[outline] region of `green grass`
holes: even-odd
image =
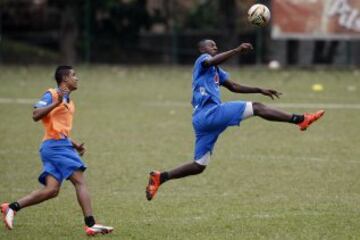
[[[283,96],[275,103],[329,104],[344,104],[344,108],[328,108],[325,117],[306,132],[300,132],[296,127],[289,124],[273,123],[254,118],[243,122],[240,127],[229,128],[219,139],[208,169],[199,176],[169,182],[162,186],[156,198],[151,202],[146,202],[144,192],[148,172],[153,169],[165,170],[191,160],[193,155],[193,135],[191,121],[191,67],[140,67],[84,66],[77,69],[80,76],[80,89],[73,94],[77,109],[72,138],[86,143],[88,151],[84,159],[88,166],[86,174],[92,198],[94,212],[98,222],[115,226],[115,233],[102,239],[184,239],[188,240],[257,239],[360,239],[360,108],[360,91],[359,71],[303,71],[295,70],[272,72],[261,69],[242,69],[228,68],[233,79],[245,84],[273,88],[283,92]],[[38,154],[38,148],[43,134],[41,124],[31,121],[31,104],[10,103],[0,103],[0,201],[13,201],[39,187],[37,178],[42,166]],[[21,210],[16,216],[15,229],[11,232],[0,228],[0,239],[87,239],[82,230],[83,220],[72,185],[65,182],[58,198],[37,206]],[[37,99],[49,87],[54,85],[52,79],[53,67],[0,67],[0,99]],[[224,100],[242,99],[273,103],[265,97],[253,95],[235,95],[222,90]],[[310,91],[313,83],[324,84],[324,92]],[[315,111],[315,107],[307,109],[293,107],[284,109],[291,112]]]

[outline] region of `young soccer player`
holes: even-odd
[[[34,121],[42,120],[45,130],[45,134],[40,149],[40,154],[43,165],[43,170],[39,177],[39,181],[44,187],[31,193],[20,199],[9,204],[4,202],[1,206],[1,211],[5,225],[9,230],[13,229],[14,215],[21,209],[37,204],[55,197],[58,195],[63,180],[70,180],[74,186],[79,204],[83,212],[85,223],[85,231],[87,235],[95,235],[99,233],[105,234],[110,233],[113,229],[112,227],[96,224],[93,216],[90,198],[85,181],[84,174],[86,167],[79,156],[82,156],[85,152],[84,144],[79,144],[69,138],[75,109],[74,102],[70,99],[70,93],[77,89],[78,78],[74,70],[71,66],[58,66],[55,72],[55,77],[58,87],[55,89],[49,89],[34,106],[33,117]]]
[[[146,196],[149,201],[153,199],[157,192],[160,185],[169,180],[181,178],[191,175],[199,174],[204,171],[210,160],[210,156],[219,135],[229,126],[239,125],[241,121],[254,116],[258,116],[266,120],[272,121],[285,122],[295,124],[303,131],[307,129],[311,124],[323,116],[324,111],[322,110],[312,114],[307,114],[299,115],[286,113],[257,102],[251,102],[237,101],[221,103],[221,99],[219,87],[222,86],[235,93],[259,93],[273,99],[278,98],[282,94],[274,90],[244,86],[230,80],[228,73],[218,66],[235,55],[245,53],[253,49],[252,45],[248,43],[244,43],[234,49],[217,54],[218,50],[216,43],[212,40],[207,39],[199,42],[198,46],[201,54],[195,62],[193,72],[193,80],[192,84],[193,94],[192,102],[193,108],[193,112],[192,121],[196,139],[195,143],[194,162],[187,163],[172,170],[163,172],[155,171],[150,172],[149,180],[146,190]]]

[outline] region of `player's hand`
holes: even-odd
[[[247,53],[252,50],[253,50],[253,47],[251,43],[243,43],[239,45],[236,49],[239,53]]]
[[[80,143],[82,144],[74,144],[74,148],[76,149],[80,156],[83,156],[86,150],[85,146],[84,148],[84,143]]]
[[[67,88],[59,88],[57,92],[58,96],[57,100],[57,104],[61,104],[63,100],[63,98],[66,94],[67,96],[69,92],[69,89]]]
[[[261,94],[262,94],[269,97],[273,100],[276,98],[280,98],[280,95],[282,95],[282,93],[272,89],[261,89]]]

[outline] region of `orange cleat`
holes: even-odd
[[[16,213],[15,211],[10,208],[9,207],[9,203],[4,203],[2,204],[1,205],[1,209],[3,221],[7,229],[12,230],[13,228],[14,217]]]
[[[100,233],[102,234],[106,234],[110,233],[114,230],[113,227],[101,225],[102,224],[96,224],[91,227],[85,226],[85,231],[88,236],[94,236]]]
[[[305,113],[304,116],[304,121],[300,122],[302,123],[297,124],[299,127],[301,131],[305,131],[312,123],[316,121],[324,115],[325,111],[324,110],[320,110],[315,113],[311,114]]]
[[[149,180],[148,184],[146,188],[146,197],[148,201],[151,201],[153,199],[157,192],[160,185],[160,172],[158,171],[151,171],[149,175]]]

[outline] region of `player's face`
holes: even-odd
[[[78,80],[79,80],[77,76],[75,71],[72,69],[71,68],[67,77],[66,75],[66,79],[67,87],[68,87],[70,91],[76,90],[78,87]]]
[[[217,46],[215,42],[211,40],[208,40],[205,45],[205,51],[212,56],[215,56],[217,54],[218,50]]]

